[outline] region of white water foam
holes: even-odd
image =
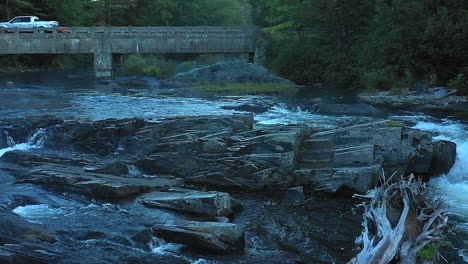
[[[56,218],[64,213],[63,209],[57,208],[53,208],[46,204],[40,204],[36,205],[31,205],[19,206],[13,209],[12,212],[26,219],[31,222],[40,223],[42,222],[41,219],[48,219],[52,218],[52,219]]]
[[[306,124],[312,127],[331,128],[337,128],[341,122],[348,122],[352,119],[356,120],[360,120],[364,122],[373,120],[372,118],[364,117],[359,117],[341,116],[337,115],[333,116],[329,115],[324,115],[308,111],[303,109],[299,107],[292,109],[287,108],[286,105],[279,105],[275,106],[263,113],[255,116],[255,120],[258,124],[263,125],[286,124]]]
[[[442,120],[442,123],[436,123],[425,121],[418,122],[414,127],[418,129],[431,132],[436,133],[435,139],[448,140],[457,143],[457,155],[455,163],[448,173],[437,178],[431,179],[430,183],[436,195],[443,197],[449,206],[450,213],[460,216],[464,219],[465,223],[461,223],[458,227],[459,230],[468,230],[468,126],[451,120]],[[459,254],[467,264],[468,262],[468,249],[460,249]],[[464,233],[467,231],[461,231]]]
[[[451,208],[452,213],[468,218],[468,126],[449,120],[443,120],[443,123],[435,123],[423,121],[417,123],[414,128],[439,134],[434,139],[454,141],[457,145],[457,157],[455,163],[449,172],[446,174],[431,180],[431,184],[435,189],[437,193],[446,199]]]
[[[150,247],[152,252],[157,254],[164,255],[173,255],[178,256],[182,247],[184,247],[184,245],[175,243],[169,243],[165,241],[162,238],[154,237],[150,243]]]
[[[0,149],[0,157],[1,157],[7,152],[16,150],[25,151],[33,149],[37,149],[42,147],[47,137],[47,135],[45,129],[39,129],[34,135],[29,138],[27,142],[23,143],[15,144],[13,139],[11,139],[9,145],[11,144],[13,145],[6,148]]]

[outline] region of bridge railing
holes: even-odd
[[[108,37],[113,36],[117,37],[122,36],[143,35],[141,36],[160,35],[178,35],[183,34],[187,35],[192,34],[221,35],[252,34],[259,30],[258,28],[250,26],[238,27],[219,27],[215,26],[195,27],[154,27],[149,27],[68,27],[46,28],[9,28],[4,34],[0,33],[0,35],[8,36],[8,33],[13,33],[16,38],[26,39],[45,38],[71,38],[75,37],[79,38],[88,37],[95,37],[99,35]]]

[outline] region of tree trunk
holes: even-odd
[[[443,229],[448,221],[446,206],[441,200],[432,200],[426,197],[427,186],[419,180],[415,180],[413,175],[406,179],[402,179],[392,184],[393,175],[379,187],[369,192],[365,196],[355,195],[368,200],[362,204],[364,210],[363,231],[356,241],[362,248],[361,252],[348,263],[351,264],[386,264],[397,259],[399,264],[413,264],[418,263],[417,253],[429,243],[439,243],[443,235]]]

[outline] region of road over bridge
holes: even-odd
[[[257,29],[253,27],[82,27],[76,28],[61,28],[50,33],[44,33],[38,29],[13,29],[8,33],[0,33],[0,54],[94,54],[94,65],[97,77],[108,77],[112,76],[114,57],[119,54],[146,53],[162,54],[167,53],[178,53],[221,54],[225,53],[238,54],[249,54],[249,61],[254,59]]]

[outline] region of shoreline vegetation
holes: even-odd
[[[360,1],[356,0],[333,2],[326,0],[309,0],[294,2],[278,0],[272,1],[244,0],[186,0],[130,1],[113,4],[108,0],[99,1],[79,0],[60,0],[52,6],[48,1],[11,0],[0,4],[0,20],[7,20],[16,15],[36,15],[43,19],[57,20],[64,26],[217,26],[255,25],[263,29],[261,35],[260,55],[264,58],[264,66],[276,74],[297,84],[322,83],[345,89],[376,91],[390,91],[396,94],[404,94],[406,90],[418,90],[421,86],[430,87],[446,86],[459,91],[458,95],[468,94],[468,46],[464,45],[468,23],[468,3],[464,1],[430,1],[426,0]],[[12,57],[1,55],[0,65],[35,65],[36,56]],[[147,69],[149,76],[163,76],[168,73],[157,68]],[[53,60],[43,60],[45,65]]]

